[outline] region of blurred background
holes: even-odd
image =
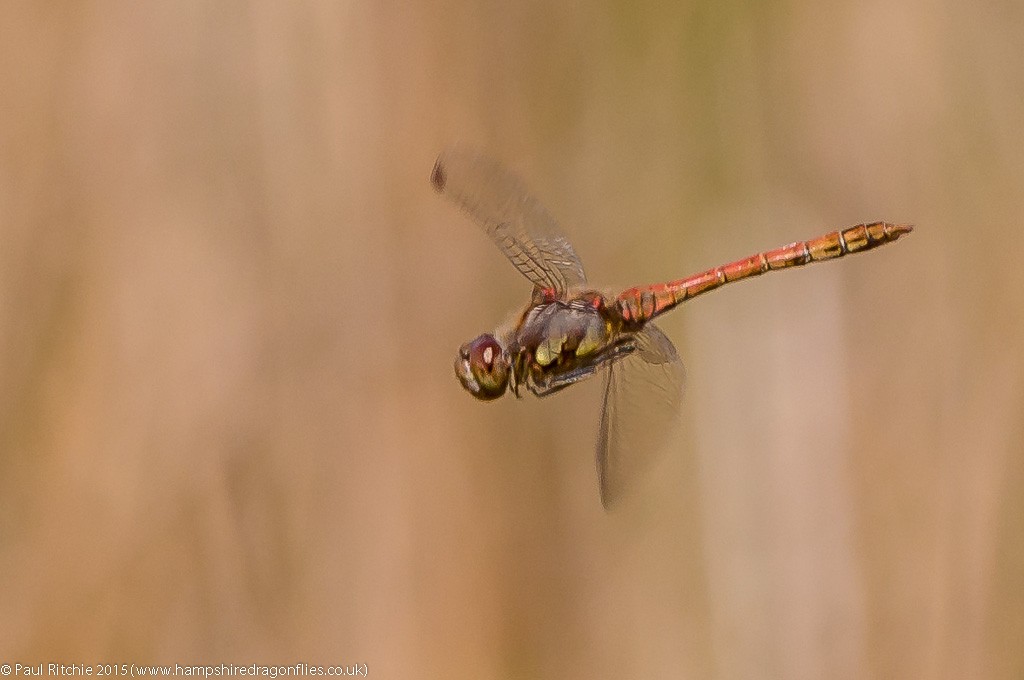
[[[0,44],[0,663],[365,664],[372,678],[1024,678],[1024,212],[1024,6],[1012,1],[870,0],[866,2],[464,3],[293,2],[53,3],[7,2]],[[450,143],[472,144],[517,170],[565,227],[595,284],[625,286],[674,278],[836,228],[879,219],[917,224],[912,236],[870,253],[731,286],[681,307],[661,324],[688,366],[681,418],[658,462],[611,514],[600,508],[593,460],[600,396],[597,380],[549,398],[474,402],[451,375],[456,348],[525,302],[530,288],[478,229],[428,185],[435,155]]]

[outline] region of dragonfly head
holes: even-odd
[[[463,387],[475,397],[481,400],[493,400],[503,395],[508,387],[510,375],[511,362],[508,354],[493,335],[485,333],[468,343],[461,346],[454,365],[456,375]]]

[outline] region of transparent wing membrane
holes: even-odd
[[[636,336],[637,350],[619,361],[612,362],[606,371],[604,395],[596,456],[602,504],[610,509],[631,484],[647,470],[662,448],[679,415],[685,370],[673,344],[655,325],[650,323]]]
[[[441,153],[430,176],[433,186],[467,213],[488,235],[516,268],[538,288],[554,290],[559,296],[572,286],[585,283],[586,278],[582,264],[555,220],[539,201],[532,196],[521,179],[495,161],[468,149],[452,148]]]

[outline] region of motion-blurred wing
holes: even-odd
[[[435,189],[463,209],[492,239],[516,268],[537,287],[553,289],[560,297],[568,288],[586,282],[583,266],[553,217],[530,193],[518,177],[493,160],[467,149],[452,148],[443,152],[436,161],[431,176],[431,182]]]
[[[685,370],[673,344],[655,325],[648,323],[637,336],[637,350],[618,361],[612,362],[606,374],[604,398],[596,454],[601,498],[603,506],[609,510],[623,494],[624,490],[648,468],[657,455],[680,412]]]

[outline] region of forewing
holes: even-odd
[[[586,279],[582,264],[555,220],[539,201],[529,192],[521,179],[495,161],[468,149],[452,148],[443,152],[436,161],[431,177],[433,187],[463,209],[491,238],[516,268],[537,287],[554,289],[560,296],[570,287],[584,283]]]
[[[612,362],[606,372],[604,395],[596,455],[602,505],[608,510],[617,502],[629,485],[646,471],[660,450],[679,415],[684,381],[684,367],[673,344],[654,324],[648,323],[636,337],[637,350],[620,360]]]

